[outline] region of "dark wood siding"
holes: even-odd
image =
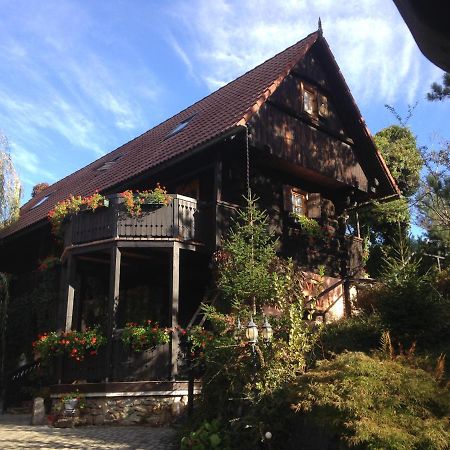
[[[252,134],[252,141],[255,146],[265,148],[274,155],[348,185],[357,186],[362,190],[367,191],[367,179],[356,157],[351,145],[313,126],[282,111],[274,105],[268,104],[262,107],[253,123]]]

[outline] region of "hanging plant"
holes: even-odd
[[[127,323],[121,335],[122,342],[126,345],[131,346],[132,350],[137,352],[141,352],[144,350],[168,343],[170,340],[170,330],[166,328],[161,328],[158,323],[148,320],[143,325],[139,325],[136,323]]]
[[[142,213],[142,204],[163,205],[167,206],[173,198],[167,193],[166,188],[157,183],[156,187],[152,190],[137,191],[127,190],[120,194],[124,199],[124,204],[129,215],[133,217],[139,217]]]

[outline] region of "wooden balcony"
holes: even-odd
[[[94,212],[87,210],[72,216],[67,225],[64,240],[65,247],[101,241],[116,240],[176,240],[182,242],[199,243],[204,240],[201,234],[201,214],[195,199],[175,194],[167,206],[163,205],[146,204],[142,205],[142,214],[138,217],[131,217],[123,204],[124,200],[119,194],[109,196],[110,203],[108,207],[100,207]]]

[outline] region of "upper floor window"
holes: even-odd
[[[307,211],[306,212],[307,206],[307,194],[302,192],[291,189],[291,196],[292,210],[291,212],[301,215],[306,215]]]
[[[303,82],[302,85],[302,107],[304,112],[315,118],[319,117],[323,119],[328,118],[328,113],[329,109],[328,100],[326,96],[319,92],[317,90],[315,87],[307,83]]]
[[[305,88],[303,92],[303,111],[309,114],[312,115],[315,113],[315,94],[313,90],[307,89]]]
[[[301,189],[291,186],[286,185],[283,186],[284,206],[285,211],[289,213],[293,213],[311,218],[315,218],[317,219],[321,217],[321,207],[322,201],[321,194],[302,191]]]
[[[328,101],[327,97],[323,95],[319,95],[318,98],[318,112],[320,117],[327,118],[328,116]]]

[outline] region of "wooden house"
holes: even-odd
[[[126,322],[152,318],[167,326],[188,325],[211,281],[210,262],[228,229],[231,217],[250,187],[269,216],[271,225],[280,238],[280,254],[293,257],[309,272],[323,264],[331,286],[336,279],[346,282],[360,269],[362,249],[358,236],[345,235],[346,209],[373,199],[398,196],[399,191],[373,141],[326,41],[319,30],[145,133],[45,189],[22,207],[19,220],[0,234],[0,271],[19,273],[33,270],[44,258],[58,250],[61,257],[61,293],[56,325],[58,329],[68,330],[101,323],[112,342]],[[119,345],[109,345],[103,357],[81,367],[67,366],[59,381],[69,383],[75,380],[121,382],[141,380],[174,380],[179,377],[178,340],[174,334],[171,343],[148,356],[131,359]],[[90,195],[96,190],[110,197],[110,205],[93,213],[79,213],[67,224],[62,248],[58,249],[51,235],[47,214],[57,203],[71,195]],[[173,198],[169,205],[145,210],[141,218],[131,217],[123,210],[123,198],[118,194],[125,189],[152,189],[158,182],[165,186]],[[292,217],[291,212],[313,218],[330,231],[330,240],[319,242],[302,238],[301,231]]]

